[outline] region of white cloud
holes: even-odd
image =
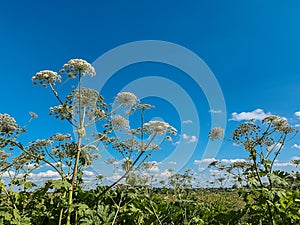
[[[171,176],[171,172],[170,171],[166,169],[166,170],[163,171],[159,174],[157,174],[157,177],[162,179],[166,179]]]
[[[30,173],[29,175],[30,179],[37,181],[43,180],[46,179],[58,179],[60,178],[60,174],[59,176],[58,172],[52,170],[48,170],[44,172],[34,173]]]
[[[171,143],[174,145],[179,145],[180,143],[180,141],[176,141],[176,142]]]
[[[150,172],[156,172],[156,173],[160,171],[159,167],[158,166],[159,163],[156,161],[152,161],[147,163],[150,163],[151,167],[149,169]]]
[[[28,165],[27,165],[29,169],[33,169],[39,166],[36,164],[29,163]]]
[[[178,163],[174,161],[170,161],[170,162],[167,163],[171,165],[176,165]]]
[[[155,172],[156,173],[160,172],[160,170],[157,165],[155,165],[151,167],[149,171],[151,172]]]
[[[243,146],[241,144],[233,143],[232,145],[236,147],[238,147]]]
[[[192,120],[186,120],[181,122],[184,124],[189,124],[193,123]]]
[[[297,127],[300,127],[300,124],[296,124],[293,126]]]
[[[300,120],[300,111],[298,111],[293,114],[298,117]]]
[[[218,174],[222,174],[220,173],[224,172],[216,169],[210,169],[209,172],[211,176],[214,176]]]
[[[300,160],[300,157],[299,156],[295,156],[290,159],[292,160]]]
[[[198,164],[207,163],[211,163],[217,160],[214,158],[203,158],[205,159],[198,160],[194,160],[193,164],[198,165]]]
[[[283,144],[281,143],[276,143],[272,145],[267,148],[269,150],[278,150],[282,148],[283,146]]]
[[[213,114],[219,114],[223,112],[220,110],[219,110],[212,109],[208,111]]]
[[[221,162],[224,163],[229,164],[237,162],[244,162],[247,160],[243,159],[235,158],[237,159],[222,159]]]
[[[270,112],[266,113],[261,109],[256,109],[251,112],[243,112],[239,113],[235,112],[232,113],[232,118],[229,120],[237,121],[248,120],[252,119],[257,120],[262,120],[266,117],[272,115]]]
[[[16,173],[12,171],[10,172],[5,171],[2,175],[3,178],[9,178],[10,176],[14,176],[15,174]]]
[[[196,136],[191,136],[189,142],[190,143],[197,142],[198,140]]]
[[[201,172],[205,171],[206,168],[204,167],[200,167],[199,166],[198,171]]]
[[[280,162],[282,163],[278,162],[275,162],[273,166],[276,167],[285,167],[292,166],[294,165],[289,162]]]
[[[183,139],[188,139],[190,137],[188,135],[184,133],[182,136]]]
[[[187,143],[193,143],[198,141],[197,137],[193,135],[191,136],[188,135],[184,133],[183,132],[182,137],[183,139],[187,141]]]
[[[83,172],[85,176],[90,176],[88,177],[92,176],[95,176],[95,173],[91,171],[86,170],[84,171]]]
[[[204,159],[198,160],[194,160],[193,164],[197,165],[202,164],[209,164],[215,161],[219,161],[226,164],[230,164],[236,162],[244,162],[247,160],[238,158],[234,159],[222,159],[218,160],[214,158],[206,158]]]
[[[120,179],[122,175],[118,173],[114,173],[113,176],[107,177],[105,178],[109,181],[115,181],[119,179],[119,177]]]
[[[300,145],[296,144],[295,144],[291,147],[294,148],[300,149]]]

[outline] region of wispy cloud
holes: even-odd
[[[290,159],[292,160],[300,160],[300,157],[299,156],[295,156]]]
[[[92,171],[84,170],[86,171],[83,171],[84,176],[90,177],[94,177],[95,175],[96,174]]]
[[[284,145],[281,143],[276,143],[272,145],[267,148],[269,150],[278,150],[282,148],[283,148]]]
[[[211,163],[217,160],[214,158],[203,158],[205,159],[198,160],[194,160],[193,164],[198,165],[198,164],[207,163]]]
[[[180,144],[180,141],[176,141],[176,142],[171,143],[174,145],[175,145],[175,146]]]
[[[250,112],[243,112],[239,113],[235,112],[232,113],[232,118],[229,120],[237,121],[248,120],[252,119],[257,120],[262,120],[266,117],[272,115],[270,112],[266,113],[265,113],[263,109],[256,109]]]
[[[205,159],[198,160],[194,160],[193,164],[197,165],[202,164],[207,164],[211,163],[215,161],[219,161],[226,164],[229,164],[237,162],[245,162],[246,160],[241,158],[229,159],[223,159],[207,158],[203,158]]]
[[[245,162],[246,160],[245,159],[237,158],[235,159],[221,159],[221,162],[227,164],[231,164],[237,162]]]
[[[299,120],[300,118],[300,111],[297,111],[293,114],[297,117],[298,117]]]
[[[212,109],[208,111],[213,114],[219,114],[223,112],[220,110],[219,110]]]
[[[192,124],[194,122],[191,120],[185,120],[181,122],[184,124]]]
[[[29,174],[30,180],[34,181],[35,182],[40,182],[44,180],[53,179],[58,179],[60,178],[60,174],[59,176],[58,172],[52,170],[48,170],[44,172],[32,173]]]
[[[238,147],[243,146],[241,144],[233,143],[232,145],[236,147]]]
[[[291,147],[294,148],[300,149],[300,145],[296,144],[295,144]]]
[[[193,143],[198,141],[197,137],[193,135],[191,136],[188,135],[184,133],[183,135],[182,133],[182,138],[188,142],[186,143]]]
[[[171,176],[172,172],[167,169],[163,171],[162,170],[159,174],[158,172],[155,177],[159,180],[164,179],[162,180],[166,179]]]
[[[273,166],[276,167],[286,167],[293,166],[293,164],[289,162],[275,162]]]

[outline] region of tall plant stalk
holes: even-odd
[[[78,106],[79,112],[78,110],[79,116],[79,126],[77,129],[78,136],[77,145],[77,149],[75,161],[74,166],[71,183],[71,186],[69,190],[68,197],[68,207],[67,220],[66,225],[70,225],[71,219],[71,206],[73,202],[73,194],[75,186],[78,168],[79,161],[80,157],[81,149],[82,138],[84,134],[84,123],[85,111],[85,107],[83,110],[83,114],[81,114],[81,82],[80,84],[81,78],[81,74],[79,70],[78,83],[78,93],[79,91],[78,100]]]

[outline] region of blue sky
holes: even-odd
[[[188,1],[182,2],[164,1],[53,1],[46,3],[39,1],[14,2],[4,1],[0,2],[0,21],[1,97],[0,113],[6,112],[15,117],[20,124],[25,124],[28,118],[28,111],[35,111],[40,117],[31,124],[25,140],[47,137],[58,130],[62,132],[70,131],[70,127],[61,124],[48,117],[48,108],[57,104],[50,91],[32,85],[31,78],[36,72],[45,69],[59,70],[63,64],[72,58],[82,58],[92,63],[105,53],[118,46],[137,41],[150,40],[158,40],[173,43],[188,49],[200,57],[212,71],[222,90],[226,106],[227,137],[239,121],[232,120],[232,113],[236,113],[235,120],[245,119],[268,113],[286,117],[293,126],[300,124],[300,117],[295,116],[295,112],[300,111],[299,91],[300,87],[300,22],[300,2],[295,0],[286,2],[280,1],[239,1]],[[155,62],[144,62],[130,65],[115,73],[103,88],[102,92],[108,100],[112,100],[113,96],[125,87],[129,83],[148,76],[167,79],[176,83],[189,95],[189,99],[196,105],[200,127],[195,127],[195,118],[178,118],[177,108],[166,100],[152,97],[143,100],[157,106],[151,113],[148,118],[159,117],[179,128],[180,134],[173,141],[185,143],[185,147],[195,149],[191,158],[185,166],[197,169],[197,160],[201,160],[207,143],[207,134],[211,125],[211,110],[220,110],[210,108],[204,92],[193,79],[176,67]],[[236,159],[245,157],[244,151],[225,141],[215,158],[222,159]],[[299,155],[300,139],[298,135],[286,146],[279,162],[288,162],[291,158]],[[152,159],[159,162],[171,154],[174,144],[165,144],[161,152],[156,152]],[[164,92],[170,91],[175,97],[178,93],[166,85]],[[140,87],[144,90],[150,90],[151,86]],[[184,98],[180,103],[185,104]]]

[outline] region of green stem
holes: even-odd
[[[64,176],[62,172],[52,163],[46,159],[45,158],[41,158],[38,156],[37,156],[26,150],[25,149],[22,144],[17,142],[13,142],[18,148],[29,156],[30,156],[36,159],[36,160],[40,160],[45,162],[46,163],[58,172],[62,179],[64,178]]]
[[[144,149],[144,151],[141,151],[137,158],[135,160],[131,165],[127,171],[116,181],[105,189],[99,196],[101,196],[105,194],[105,193],[117,184],[129,174],[129,173],[139,160],[146,151],[147,149],[154,139],[156,137],[157,133],[155,133],[150,140],[146,145]]]
[[[79,82],[78,86],[79,90],[79,121],[80,119],[78,130],[78,135],[77,150],[75,162],[73,172],[71,183],[71,186],[69,190],[68,201],[68,207],[67,220],[66,225],[70,225],[71,223],[71,207],[73,200],[73,195],[78,168],[79,161],[80,157],[81,149],[82,136],[85,134],[83,134],[81,129],[84,129],[83,123],[84,125],[85,108],[82,116],[81,113],[81,88],[80,83],[81,75],[79,71],[79,78],[78,76]]]
[[[58,94],[55,90],[53,86],[51,86],[53,85],[49,83],[49,85],[52,91],[56,98],[62,106],[63,104],[63,102],[60,98]],[[72,113],[70,112],[68,112],[69,116],[71,117],[69,118],[66,118],[67,120],[72,126],[77,127],[73,122],[72,119],[69,119],[72,118]]]
[[[61,225],[62,224],[63,210],[63,206],[60,211],[58,225]],[[64,192],[63,198],[67,197],[66,196],[66,192]]]

